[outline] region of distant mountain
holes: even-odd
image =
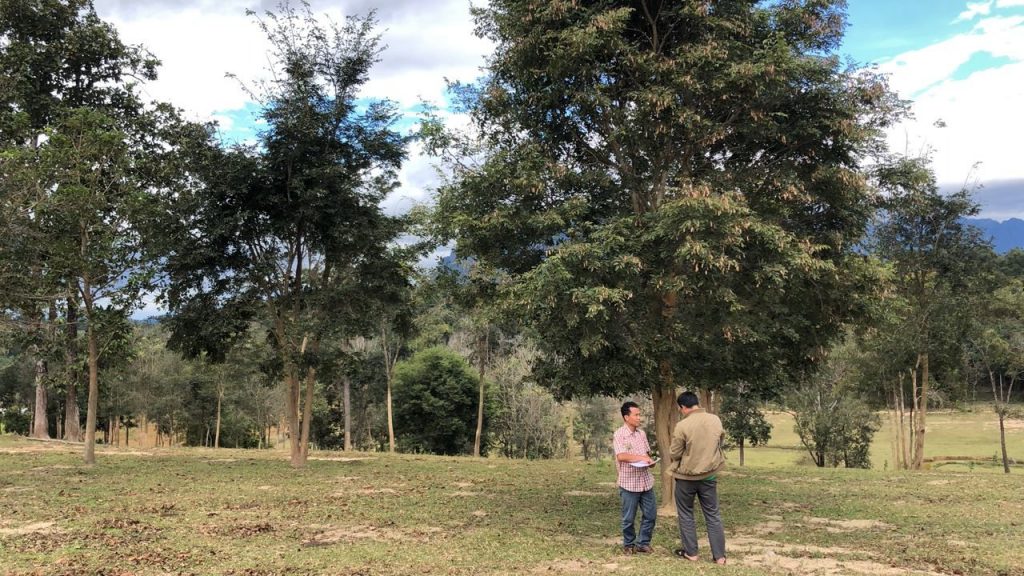
[[[974,218],[968,218],[964,221],[982,230],[985,237],[991,241],[996,252],[1002,254],[1014,248],[1024,248],[1024,220],[1013,218],[1000,222],[992,219]]]

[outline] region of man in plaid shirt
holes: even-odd
[[[639,428],[641,420],[640,407],[634,402],[627,400],[620,409],[625,424],[614,433],[613,443],[617,467],[617,483],[622,501],[622,519],[623,549],[626,554],[652,552],[651,541],[656,521],[656,506],[654,490],[654,481],[649,467],[655,463],[649,454],[650,448],[645,432]],[[634,528],[635,516],[639,506],[642,516],[639,539],[637,539]],[[641,463],[646,465],[638,468],[630,463]]]

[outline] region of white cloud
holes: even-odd
[[[1024,178],[1024,163],[1020,162],[1017,142],[1024,131],[1024,115],[1019,113],[1024,97],[1024,17],[993,17],[979,21],[971,31],[930,46],[900,55],[880,66],[881,71],[891,74],[891,85],[905,98],[913,97],[915,119],[905,122],[889,133],[891,149],[915,154],[931,150],[937,180],[944,186],[962,185],[967,180],[975,177],[981,182]],[[975,71],[963,76],[952,77],[957,70],[979,51],[1012,61],[999,67]],[[934,126],[941,118],[945,128]]]
[[[1000,8],[1019,7],[1024,6],[1024,0],[996,0],[996,7]]]
[[[987,16],[990,12],[993,4],[992,0],[986,2],[968,3],[967,5],[967,9],[959,14],[957,18],[953,21],[954,23],[973,20],[977,16]]]
[[[214,113],[240,109],[251,99],[236,80],[224,77],[229,72],[248,84],[266,75],[268,42],[252,18],[245,15],[247,2],[240,0],[149,3],[145,12],[136,5],[118,0],[96,0],[96,9],[101,17],[114,23],[126,43],[144,45],[162,61],[158,80],[143,87],[147,96],[175,104],[203,119],[210,119]],[[485,55],[491,51],[490,43],[473,36],[473,25],[466,0],[443,0],[430,5],[429,15],[419,4],[412,3],[402,10],[385,9],[378,14],[382,43],[387,46],[361,93],[364,97],[393,99],[403,106],[413,106],[421,97],[439,102],[444,98],[445,78],[468,81],[477,77]],[[335,6],[320,12],[336,21],[343,21],[344,13]],[[367,7],[355,1],[351,13],[365,12]]]

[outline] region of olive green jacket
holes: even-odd
[[[725,459],[721,448],[724,440],[724,429],[718,416],[707,413],[703,408],[697,408],[677,423],[673,432],[670,450],[670,471],[674,478],[686,480],[702,480],[715,474],[725,466]]]

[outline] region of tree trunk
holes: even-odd
[[[927,403],[929,384],[929,358],[927,352],[918,355],[918,364],[920,368],[920,382],[915,386],[921,393],[915,394],[914,439],[912,469],[921,470],[923,465],[926,425]]]
[[[88,353],[88,396],[85,441],[84,462],[88,465],[94,465],[96,461],[95,456],[95,449],[98,401],[98,362],[99,354],[98,345],[94,322],[88,322],[87,329]],[[87,312],[87,321],[89,317]]]
[[[669,470],[669,452],[672,434],[675,425],[678,421],[678,410],[676,400],[675,388],[671,381],[671,369],[667,370],[669,381],[667,388],[655,387],[652,392],[655,414],[655,432],[659,453],[662,459],[659,464],[662,488],[660,510],[662,514],[675,514],[674,487],[674,480]],[[665,381],[667,360],[662,362],[662,368],[663,386]]]
[[[741,437],[739,440],[739,464],[741,467],[744,466],[744,438]]]
[[[46,360],[39,358],[35,364],[35,407],[33,415],[33,424],[32,437],[40,439],[49,439],[47,408],[48,398],[46,386],[46,379],[48,372]]]
[[[344,450],[350,452],[353,448],[351,426],[351,416],[352,412],[351,399],[351,380],[347,375],[342,377],[344,412],[343,418],[344,438]],[[390,397],[389,400],[389,413],[390,411]]]
[[[215,425],[214,444],[214,448],[220,448],[219,440],[221,425],[222,403],[224,392],[222,380],[217,383],[217,397],[216,416]]]
[[[478,367],[479,383],[478,406],[473,457],[480,457],[483,420],[484,416],[485,378],[485,374],[489,348],[489,326],[485,326],[484,335],[478,339]]]
[[[899,382],[898,395],[899,402],[898,407],[900,434],[901,469],[908,469],[910,460],[909,455],[909,445],[907,435],[907,430],[909,426],[906,415],[906,407],[904,391],[902,384],[902,375]]]
[[[387,423],[388,432],[389,452],[394,453],[396,449],[396,443],[393,420],[393,411],[392,390],[394,373],[393,369],[388,369],[386,376],[386,401]]]
[[[653,385],[652,396],[655,413],[655,432],[659,453],[662,458],[660,469],[662,483],[661,504],[661,514],[672,515],[676,513],[674,495],[674,480],[669,470],[669,452],[674,428],[679,419],[679,414],[673,369],[669,358],[664,357],[659,360],[659,380]],[[655,303],[659,308],[662,325],[661,330],[663,334],[667,333],[677,309],[678,295],[674,292],[668,292],[659,296]]]
[[[300,447],[299,399],[300,395],[300,383],[295,371],[297,367],[291,366],[287,370],[286,382],[287,386],[286,411],[289,444],[290,450],[290,464],[297,469],[305,465]]]
[[[305,380],[306,387],[302,418],[301,457],[302,466],[305,466],[309,452],[310,436],[315,380],[316,370],[313,368],[308,368]]]
[[[389,452],[394,453],[396,449],[396,444],[393,420],[393,405],[392,396],[394,373],[394,369],[400,350],[400,346],[397,341],[394,344],[394,350],[392,351],[388,336],[388,326],[385,320],[382,320],[380,340],[384,359],[386,382],[386,409]]]
[[[1006,444],[1005,433],[1005,427],[1004,423],[1005,417],[1004,410],[999,410],[998,416],[999,416],[1000,441],[1002,454],[1002,458],[1004,473],[1009,474],[1010,472],[1009,462]]]
[[[67,371],[67,381],[65,405],[64,439],[69,441],[80,442],[82,437],[79,408],[77,398],[77,388],[81,378],[81,373],[79,369],[78,330],[78,302],[76,298],[70,296],[67,302],[65,356]]]

